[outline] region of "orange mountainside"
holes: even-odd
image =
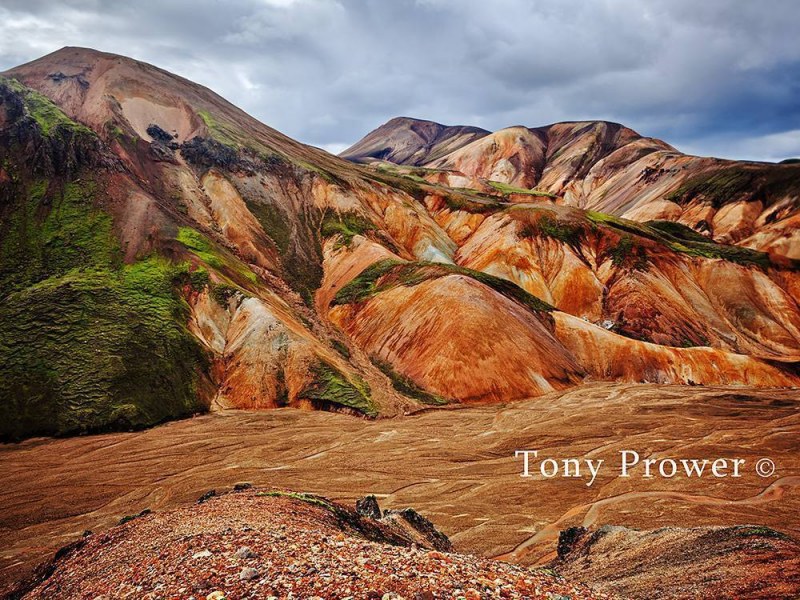
[[[612,123],[569,123],[534,129],[516,127],[495,133],[399,119],[389,123],[344,154],[352,159],[394,159],[414,166],[377,161],[358,165],[297,142],[256,121],[209,90],[147,64],[87,49],[67,48],[4,73],[0,85],[0,298],[0,434],[6,439],[143,426],[209,409],[296,406],[375,416],[407,413],[427,406],[522,399],[592,380],[794,387],[800,383],[800,280],[797,217],[800,166],[738,163],[684,156],[666,144]]]

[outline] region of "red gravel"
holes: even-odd
[[[419,599],[541,598],[550,600],[608,598],[580,585],[574,585],[546,570],[535,570],[472,556],[446,553],[402,544],[402,533],[333,503],[319,503],[286,496],[269,496],[251,489],[215,497],[204,503],[166,512],[144,515],[103,533],[91,535],[55,561],[53,573],[33,588],[24,598],[96,599],[101,598],[217,599],[264,598],[375,598],[384,600]]]

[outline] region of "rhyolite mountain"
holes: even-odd
[[[208,89],[144,63],[88,49],[66,48],[2,74],[0,81],[0,436],[8,438],[140,427],[214,408],[268,408],[286,406],[341,411],[374,417],[452,403],[504,401],[534,396],[589,380],[796,387],[800,382],[800,272],[796,263],[798,166],[735,163],[684,156],[665,144],[608,123],[561,124],[539,129],[515,128],[495,133],[401,120],[348,156],[376,154],[376,164],[360,165],[292,140],[249,116]]]
[[[683,224],[712,239],[800,259],[800,164],[790,159],[778,164],[726,160],[685,155],[661,140],[643,137],[621,124],[606,122],[568,122],[533,128],[517,126],[490,133],[483,130],[447,126],[404,118],[391,120],[342,153],[342,157],[365,163],[387,162],[426,168],[422,176],[431,181],[486,190],[514,187],[539,191],[557,196],[559,203],[643,222],[665,220]],[[411,131],[435,131],[436,136],[412,136]]]
[[[385,160],[393,163],[419,166],[444,156],[457,149],[475,140],[490,134],[490,132],[480,128],[465,126],[446,126],[430,121],[401,117],[397,117],[371,132],[361,140],[339,155],[355,162],[371,162],[375,160]]]

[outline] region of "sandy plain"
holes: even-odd
[[[191,502],[210,489],[224,490],[238,482],[318,493],[343,502],[374,493],[384,508],[414,507],[450,536],[457,551],[526,564],[541,564],[553,558],[559,531],[570,526],[612,524],[641,529],[676,526],[759,524],[800,536],[800,392],[794,390],[605,384],[600,382],[516,403],[429,411],[401,418],[368,421],[338,414],[282,409],[267,411],[222,411],[137,432],[59,439],[36,439],[0,447],[0,590],[87,530],[100,531],[145,508],[157,511]],[[631,477],[619,477],[619,451],[634,450],[643,458],[744,458],[741,478],[690,477],[643,478],[643,463],[630,470]],[[593,485],[587,487],[588,478],[521,477],[521,460],[513,455],[517,449],[539,449],[540,457],[606,460]],[[775,474],[759,477],[754,464],[763,457],[775,462]]]

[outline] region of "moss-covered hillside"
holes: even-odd
[[[52,181],[15,182],[2,211],[0,226],[0,439],[11,440],[39,434],[58,435],[104,430],[142,427],[199,410],[197,387],[205,357],[186,327],[189,309],[175,287],[185,279],[188,267],[151,255],[132,264],[123,264],[119,244],[112,231],[111,217],[94,206],[101,191],[87,178],[76,178],[63,184]],[[6,170],[15,171],[8,161]]]

